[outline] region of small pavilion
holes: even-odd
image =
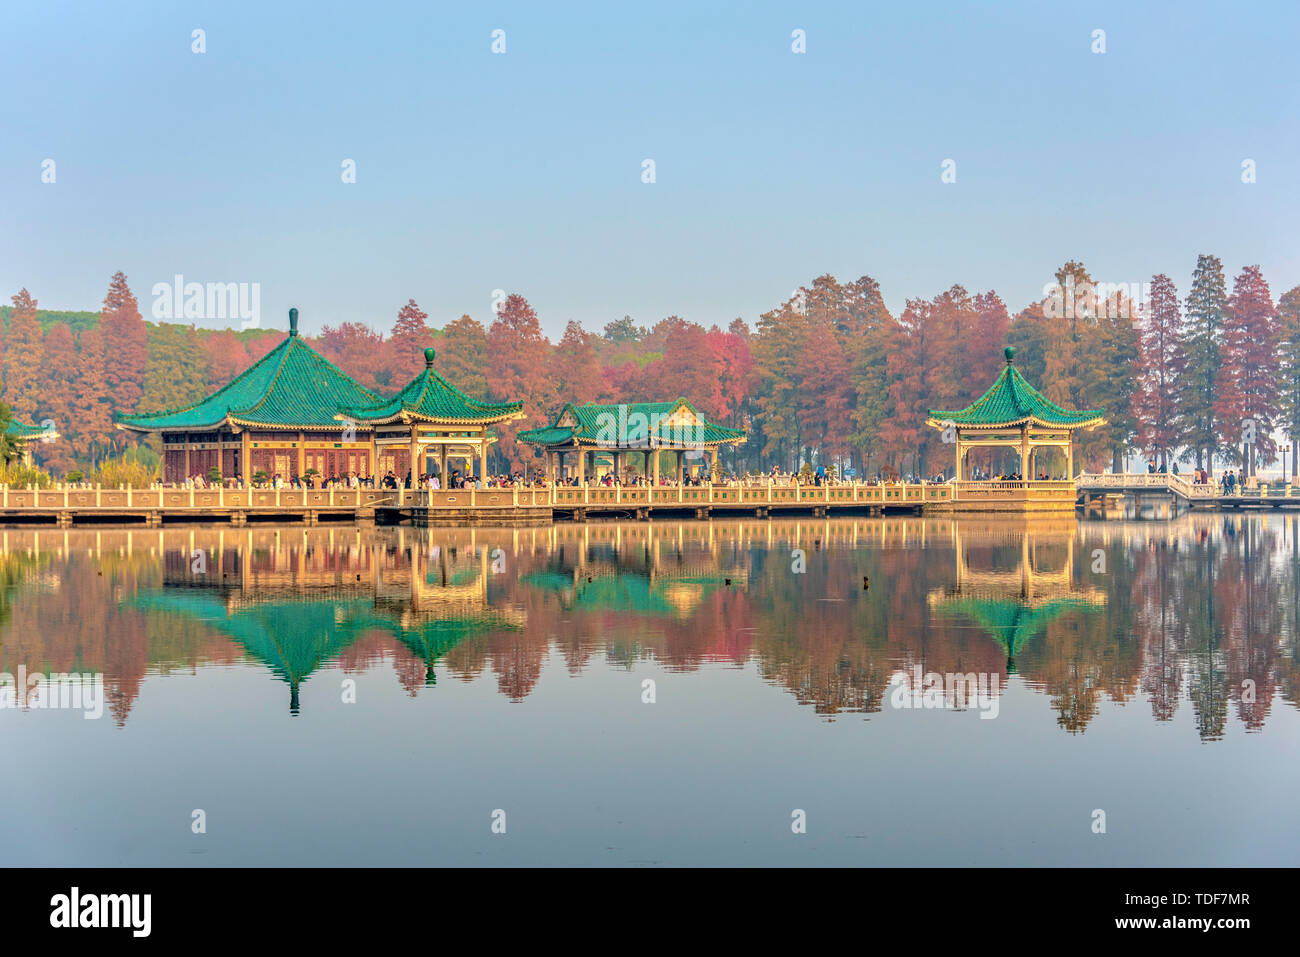
[[[486,476],[486,452],[496,437],[488,425],[524,417],[522,402],[487,403],[472,399],[445,379],[434,367],[435,348],[424,350],[426,368],[393,398],[373,403],[341,408],[336,418],[373,432],[379,475],[390,469],[400,480],[415,462],[414,481],[426,472],[427,459],[431,454],[439,464],[438,473],[445,486],[449,459],[464,459],[467,473]]]
[[[969,481],[968,452],[974,448],[987,447],[1016,449],[1020,475],[1027,481],[1033,481],[1037,471],[1036,450],[1043,448],[1059,448],[1064,455],[1066,478],[1073,481],[1073,433],[1080,429],[1091,429],[1106,423],[1101,410],[1068,410],[1049,400],[1033,387],[1013,365],[1015,349],[1009,345],[1004,351],[1006,365],[993,384],[980,398],[964,409],[955,411],[929,410],[927,425],[945,431],[944,440],[955,442],[957,481]]]
[[[44,441],[53,441],[59,437],[56,431],[39,426],[27,424],[12,418],[5,429],[5,436],[10,442],[15,451],[16,457],[23,467],[33,467],[32,443],[39,440]]]
[[[629,452],[640,456],[643,476],[653,484],[658,484],[661,452],[674,454],[673,473],[679,484],[685,476],[687,452],[703,453],[708,476],[716,476],[718,448],[745,442],[746,431],[712,424],[683,397],[673,401],[623,404],[586,403],[582,405],[566,404],[550,426],[520,432],[517,439],[540,449],[546,457],[548,476],[553,480],[574,476],[581,485],[597,473],[597,455],[609,456],[614,474],[622,479]]]

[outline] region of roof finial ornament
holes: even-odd
[[[1004,348],[1004,356],[1008,366],[1012,365],[1015,354],[1015,348],[1009,345]]]
[[[427,368],[432,368],[436,355],[436,351],[433,347],[429,347],[424,350],[424,355]]]
[[[294,307],[289,310],[289,335],[295,338],[298,334],[298,309]]]

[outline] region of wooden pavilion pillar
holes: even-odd
[[[679,485],[683,484],[684,474],[684,466],[685,450],[677,450],[675,454],[676,456],[676,480]]]
[[[614,476],[616,483],[621,483],[622,478],[621,467],[621,453],[617,451],[612,452],[613,462],[613,466]]]
[[[240,464],[241,482],[245,488],[249,488],[251,484],[251,446],[248,429],[244,428],[240,433]]]
[[[1026,479],[1029,473],[1029,436],[1028,425],[1024,425],[1021,429],[1020,458],[1021,462],[1020,469],[1020,473],[1022,480]]]
[[[1072,449],[1073,444],[1072,437],[1072,432],[1069,432],[1066,447],[1066,466],[1067,464],[1066,475],[1067,479],[1073,481],[1074,477]]]
[[[413,490],[418,488],[421,470],[417,468],[418,459],[420,455],[417,428],[416,424],[412,421],[410,431],[410,439],[409,450],[410,464],[411,486]]]
[[[443,442],[439,447],[439,483],[442,488],[447,488],[448,479],[447,478],[447,445]]]
[[[658,451],[654,449],[647,450],[648,466],[649,464],[648,475],[648,479],[651,486],[657,486],[658,482]]]
[[[477,470],[477,477],[486,484],[487,477],[486,460],[487,445],[486,434],[479,442],[479,460]]]
[[[304,434],[301,430],[298,434],[297,452],[296,456],[297,476],[301,477],[305,470],[305,438]],[[371,444],[372,448],[371,456],[372,458],[372,473],[373,475],[374,455],[374,434],[372,430]]]
[[[578,447],[578,467],[577,476],[579,485],[586,485],[586,452],[582,449]]]

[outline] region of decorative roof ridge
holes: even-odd
[[[373,400],[361,405],[344,406],[336,417],[355,416],[374,422],[386,422],[409,416],[434,419],[456,423],[477,423],[483,420],[501,420],[522,415],[523,401],[501,402],[485,401],[469,396],[434,367],[435,350],[431,347],[425,350],[425,368],[389,397],[371,395]],[[453,401],[468,415],[437,416],[421,410],[426,401],[435,406]]]
[[[927,417],[931,424],[959,419],[966,419],[979,414],[984,407],[993,404],[1001,393],[1006,393],[1012,407],[1009,411],[1016,414],[1013,418],[992,422],[962,423],[968,427],[1006,428],[1027,421],[1032,421],[1048,427],[1068,426],[1072,428],[1080,428],[1104,422],[1104,409],[1067,409],[1049,398],[1032,385],[1013,364],[1015,349],[1009,345],[1004,351],[1006,364],[986,391],[963,409],[949,410],[928,409]],[[1041,417],[1043,411],[1058,415],[1062,421],[1051,422]]]
[[[278,364],[259,400],[251,406],[239,409],[227,409],[225,414],[246,415],[254,412],[265,403],[273,391],[296,343],[300,341],[294,329],[286,339],[287,346],[284,348]]]
[[[287,353],[289,345],[294,337],[287,336],[284,340],[215,391],[187,405],[178,407],[146,412],[123,413],[117,416],[117,421],[126,422],[137,419],[152,418],[159,418],[191,411],[231,390],[270,360],[275,353],[282,350]],[[227,415],[232,411],[228,405],[225,410]],[[281,356],[278,362],[283,363],[285,357]]]
[[[431,365],[426,368],[425,382],[419,399],[423,400],[429,386],[432,377],[436,377],[438,382],[451,391],[468,405],[487,411],[499,406],[517,406],[521,408],[523,404],[522,400],[517,401],[491,402],[478,399],[470,396],[445,377],[439,370]]]
[[[306,349],[305,359],[323,366],[353,384],[361,392],[379,399],[378,394],[363,385],[327,358],[314,349],[295,333],[291,333],[288,339],[289,345],[286,349],[281,361],[261,397],[256,403],[249,407],[235,410],[228,410],[228,415],[247,416],[258,410],[272,395],[281,374],[287,364],[295,344],[302,349]]]

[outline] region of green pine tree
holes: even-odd
[[[1192,284],[1185,304],[1186,325],[1181,347],[1184,369],[1178,389],[1182,438],[1198,467],[1211,468],[1213,457],[1219,446],[1213,405],[1218,391],[1221,366],[1220,349],[1228,298],[1222,263],[1216,256],[1199,255]]]

